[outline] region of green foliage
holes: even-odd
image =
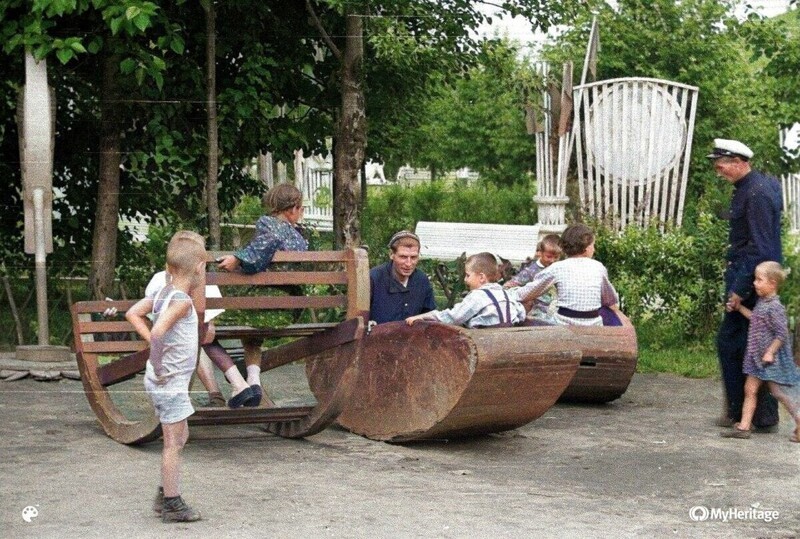
[[[376,263],[385,259],[386,244],[394,233],[403,229],[414,230],[418,221],[524,224],[534,224],[536,220],[535,210],[531,202],[533,191],[531,187],[520,185],[502,188],[491,184],[480,183],[474,186],[446,185],[442,182],[431,182],[413,187],[391,186],[369,189],[362,219],[363,237],[365,244],[370,246],[370,259]]]
[[[397,134],[395,144],[414,150],[404,154],[411,164],[430,167],[435,171],[454,170],[465,166],[480,173],[483,180],[501,185],[521,184],[529,181],[530,170],[535,162],[533,141],[526,131],[524,116],[524,81],[529,78],[530,67],[520,58],[517,47],[505,41],[487,42],[476,58],[477,64],[468,71],[466,76],[450,82],[443,80],[433,81],[430,96],[422,101],[417,128]]]
[[[679,228],[662,234],[654,227],[643,229],[631,227],[621,234],[611,234],[598,228],[595,257],[606,265],[609,275],[619,294],[622,308],[637,326],[644,329],[652,337],[651,348],[679,345],[687,339],[694,340],[702,338],[715,330],[722,312],[723,285],[722,280],[726,240],[727,223],[703,214],[694,235]]]
[[[719,376],[719,364],[713,339],[708,339],[704,342],[688,343],[670,348],[652,347],[646,344],[640,345],[637,371],[645,373],[652,372],[666,372],[694,378],[705,378],[713,376]],[[650,343],[657,342],[657,337],[650,336],[645,329],[637,328],[639,343]]]

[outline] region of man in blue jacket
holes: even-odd
[[[727,411],[717,423],[721,426],[728,426],[741,420],[745,377],[742,366],[750,321],[736,310],[740,304],[752,309],[757,297],[753,289],[754,269],[760,263],[766,261],[782,262],[781,229],[782,196],[780,183],[774,178],[752,169],[749,161],[754,153],[744,144],[735,140],[715,139],[713,152],[706,157],[712,160],[717,174],[735,186],[730,208],[730,224],[725,283],[728,308],[717,335],[717,346],[727,401]],[[753,422],[756,428],[771,431],[778,423],[777,401],[766,392],[760,392]]]
[[[426,274],[416,268],[419,260],[420,242],[418,237],[412,232],[404,230],[395,234],[390,240],[388,246],[391,250],[390,261],[370,270],[370,320],[380,324],[393,321],[401,321],[411,316],[431,311],[436,309],[432,287]]]

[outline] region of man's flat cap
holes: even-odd
[[[714,139],[714,148],[710,154],[705,157],[711,159],[716,159],[722,157],[739,157],[745,160],[749,160],[753,155],[753,151],[743,143],[735,140],[721,139]]]
[[[393,235],[388,243],[388,247],[391,249],[398,242],[402,239],[411,238],[419,244],[421,244],[420,240],[418,236],[412,232],[407,230],[401,230]]]

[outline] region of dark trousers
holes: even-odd
[[[747,339],[749,320],[737,312],[726,312],[717,336],[717,348],[728,405],[728,415],[735,423],[741,420],[746,375],[742,372],[742,368]],[[753,421],[755,427],[767,427],[778,424],[778,403],[769,393],[767,384],[763,384],[760,389]]]

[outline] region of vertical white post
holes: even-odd
[[[44,192],[42,188],[37,188],[33,191],[35,234],[35,257],[36,287],[38,322],[38,344],[41,346],[49,345],[49,329],[47,295],[47,285],[45,243],[44,200]]]

